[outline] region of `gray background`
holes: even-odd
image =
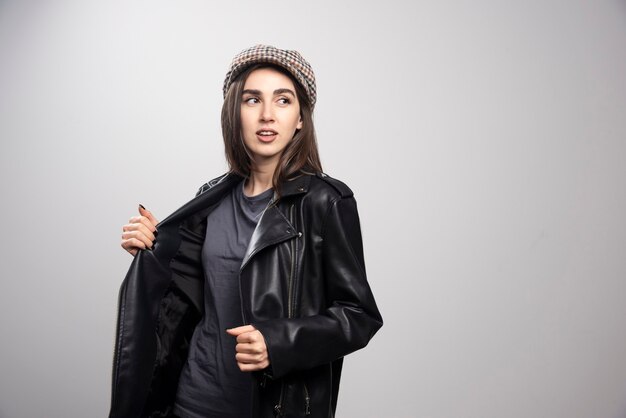
[[[0,1],[0,231],[0,417],[102,417],[107,413],[118,288],[131,259],[119,246],[121,227],[142,202],[161,219],[190,198],[201,183],[225,171],[219,124],[222,79],[233,54],[258,42],[300,50],[315,68],[319,87],[316,121],[325,171],[351,185],[359,202],[369,277],[386,323],[369,347],[347,358],[338,411],[338,417],[568,417],[626,417],[626,3],[618,0],[305,2],[113,1],[4,1]]]

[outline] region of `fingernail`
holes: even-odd
[[[145,210],[147,209],[141,204],[139,204],[139,207]]]

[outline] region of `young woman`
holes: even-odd
[[[120,291],[119,317],[113,368],[111,417],[325,417],[334,417],[343,357],[364,346],[383,324],[366,279],[358,214],[352,191],[346,185],[323,174],[317,150],[312,114],[316,98],[315,76],[309,64],[297,53],[259,44],[236,55],[225,78],[222,129],[229,172],[201,186],[197,196],[160,223],[140,204],[139,215],[123,226],[122,247],[135,256]]]

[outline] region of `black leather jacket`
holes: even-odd
[[[351,190],[342,183],[323,174],[301,176],[283,184],[281,198],[264,212],[252,236],[240,270],[240,285],[243,319],[261,332],[265,339],[271,364],[267,370],[254,373],[253,417],[334,417],[343,356],[365,346],[383,323],[366,279],[358,214]],[[203,289],[204,277],[200,254],[206,236],[206,216],[242,178],[233,174],[227,174],[204,185],[195,198],[158,224],[158,236],[152,251],[140,251],[134,259],[120,290],[117,333],[113,367],[111,417],[169,417],[174,404],[179,374],[185,362],[194,327],[203,315]]]

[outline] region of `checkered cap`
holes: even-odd
[[[225,78],[223,89],[224,97],[233,81],[247,68],[252,65],[260,63],[267,63],[276,65],[285,69],[294,76],[296,80],[300,83],[306,92],[312,108],[316,101],[316,88],[315,77],[311,66],[296,50],[283,50],[267,45],[257,45],[244,50],[234,57]]]

